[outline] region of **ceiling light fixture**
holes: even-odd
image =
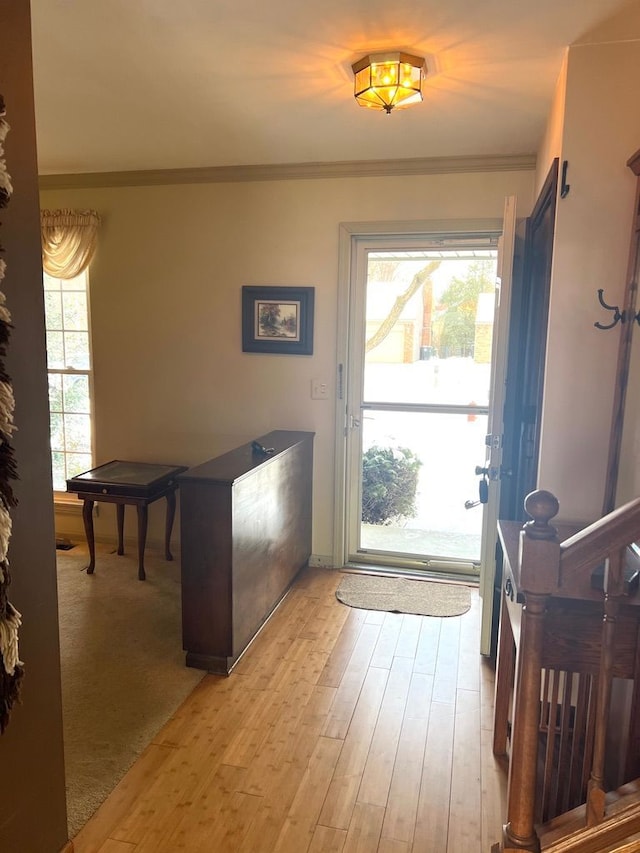
[[[422,100],[422,82],[426,75],[426,63],[425,58],[401,52],[389,52],[367,55],[352,65],[355,80],[354,95],[360,105],[371,109],[384,110],[388,114],[394,109],[408,106]]]

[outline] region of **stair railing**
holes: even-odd
[[[521,617],[519,664],[515,676],[515,694],[508,782],[507,821],[499,849],[504,853],[539,852],[540,845],[535,826],[538,764],[545,614],[552,595],[581,598],[584,590],[590,588],[592,570],[604,563],[603,618],[599,670],[597,678],[597,705],[593,738],[591,769],[587,787],[585,823],[587,827],[598,826],[605,818],[605,742],[609,720],[615,653],[615,633],[618,616],[625,593],[624,584],[625,552],[630,544],[640,539],[640,498],[614,511],[561,543],[550,521],[558,512],[559,506],[556,497],[547,491],[536,491],[527,496],[524,507],[531,518],[520,533],[517,586],[524,604]]]

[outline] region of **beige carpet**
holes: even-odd
[[[91,577],[81,570],[88,562],[84,545],[65,552],[57,551],[63,706],[69,833],[72,838],[110,792],[150,741],[201,679],[205,672],[185,667],[181,639],[181,595],[179,561],[169,562],[148,552],[145,558],[147,581],[137,580],[137,559],[133,551],[121,557],[107,551],[98,551],[95,574]]]
[[[340,584],[336,592],[337,599],[347,605],[355,608],[442,617],[447,617],[461,615],[470,609],[471,601],[469,588],[463,585],[409,579],[402,577],[373,576],[364,574],[347,574]]]

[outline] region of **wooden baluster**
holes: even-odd
[[[519,568],[520,572],[519,587],[525,597],[522,619],[516,678],[516,699],[514,704],[512,748],[509,767],[507,823],[503,831],[502,850],[506,853],[517,853],[524,850],[534,853],[539,850],[539,843],[534,827],[542,660],[545,614],[549,595],[557,588],[560,552],[556,529],[548,523],[558,513],[558,501],[550,492],[536,491],[525,498],[525,509],[533,520],[526,524],[521,534]]]
[[[548,724],[546,734],[546,745],[544,765],[544,776],[542,789],[541,818],[544,822],[555,813],[554,792],[557,788],[557,776],[559,768],[554,760],[556,752],[556,745],[559,726],[558,713],[558,702],[561,678],[561,674],[558,670],[550,672],[546,670],[545,675],[550,674],[550,686],[551,694],[547,701],[549,707]]]
[[[594,826],[601,822],[604,817],[605,807],[604,775],[605,755],[605,744],[609,718],[614,659],[615,633],[616,622],[624,589],[623,579],[625,554],[626,548],[610,556],[605,573],[605,597],[602,642],[598,685],[597,706],[592,768],[588,786],[587,803],[587,826]]]

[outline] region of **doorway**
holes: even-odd
[[[481,575],[484,502],[496,495],[487,445],[491,416],[492,355],[496,350],[493,332],[497,305],[496,268],[502,221],[494,220],[449,230],[426,223],[422,233],[381,232],[364,234],[349,230],[343,235],[342,264],[348,279],[341,284],[341,314],[345,347],[339,370],[339,396],[341,400],[337,469],[339,492],[336,503],[337,565],[366,565],[470,578]]]
[[[349,496],[348,561],[368,561],[468,574],[479,574],[482,519],[475,468],[483,462],[488,413],[497,252],[494,237],[478,240],[451,239],[434,248],[426,241],[422,248],[408,248],[401,239],[380,241],[379,247],[359,247],[353,284],[351,382],[349,398]]]

